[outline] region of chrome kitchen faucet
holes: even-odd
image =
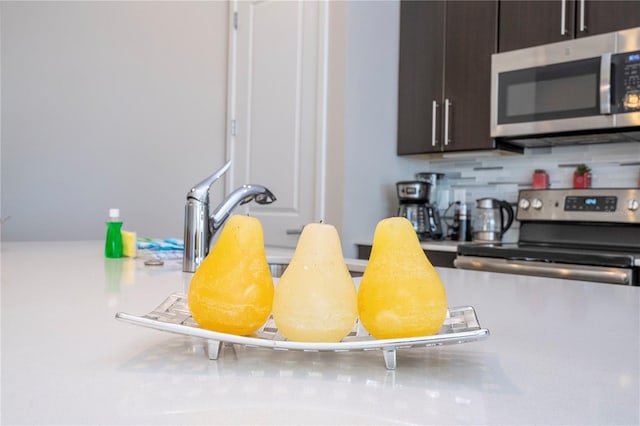
[[[188,192],[185,210],[183,272],[194,272],[208,253],[210,244],[213,237],[218,230],[224,223],[236,206],[253,201],[259,204],[269,204],[277,200],[272,192],[263,186],[250,184],[243,185],[232,192],[215,209],[210,216],[209,211],[209,192],[211,185],[226,173],[231,165],[231,160],[217,171],[196,185]]]

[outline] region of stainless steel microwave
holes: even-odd
[[[542,140],[553,137],[588,141],[596,135],[614,140],[622,134],[640,140],[640,27],[626,30],[497,54],[492,55],[491,108],[491,136],[495,138]],[[606,134],[619,134],[615,138]]]

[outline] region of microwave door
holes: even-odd
[[[613,126],[613,116],[609,115],[610,111],[610,77],[611,63],[610,54],[586,59],[502,72],[497,75],[497,85],[495,117],[496,125],[492,133],[492,137],[544,134],[589,129],[608,128]]]

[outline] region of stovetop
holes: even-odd
[[[515,243],[472,243],[459,245],[457,251],[458,255],[497,258],[511,260],[629,268],[640,265],[640,190],[633,188],[602,188],[590,189],[520,190],[516,218],[520,222],[519,241]]]

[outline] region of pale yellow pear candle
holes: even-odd
[[[436,334],[440,329],[446,317],[447,305],[445,290],[439,275],[426,256],[421,246],[412,224],[405,217],[392,217],[380,221],[375,230],[370,258],[360,283],[358,294],[358,306],[360,321],[370,334],[379,339],[426,336]]]
[[[188,292],[188,306],[194,319],[200,327],[219,332],[241,335],[253,333],[265,323],[271,313],[274,291],[274,284],[266,258],[262,225],[257,218],[235,214],[229,218],[221,231],[218,241],[193,275]]]
[[[276,286],[273,307],[273,317],[278,329],[288,340],[308,342],[339,342],[352,330],[357,318],[357,294],[353,280],[344,261],[339,236],[334,226],[326,224],[314,223],[305,226],[301,234],[292,259]]]

